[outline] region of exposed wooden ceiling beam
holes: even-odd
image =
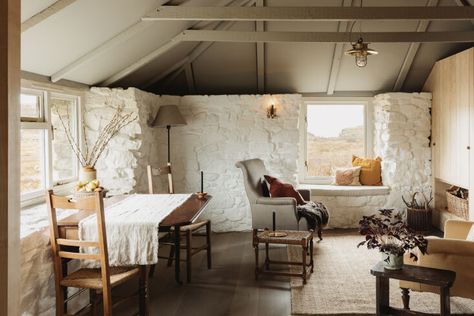
[[[400,91],[405,81],[409,71],[410,70],[421,43],[411,43],[408,49],[399,72],[392,91]],[[416,32],[426,32],[429,26],[430,21],[419,21],[417,27]],[[427,5],[429,7],[437,7],[439,0],[428,0]]]
[[[257,89],[258,93],[263,94],[265,91],[265,43],[261,42],[256,42],[256,57],[257,65],[256,63],[257,71]],[[256,21],[256,26],[255,30],[258,32],[265,32],[265,21]],[[256,7],[264,7],[264,0],[256,0]]]
[[[151,26],[153,23],[146,23],[139,21],[95,48],[80,57],[51,75],[51,81],[56,82],[62,79],[88,61],[98,56],[112,48],[136,34]]]
[[[116,35],[93,49],[59,70],[51,75],[51,81],[56,82],[62,79],[88,61],[104,53],[117,45],[122,42],[130,38],[134,35],[140,32],[153,25],[153,23],[146,23],[140,20]]]
[[[342,33],[338,32],[256,32],[234,31],[196,30],[187,30],[182,33],[181,41],[202,41],[225,42],[298,42],[302,43],[307,42],[343,43],[349,41],[351,34],[346,32]],[[373,32],[360,34],[366,42],[402,43],[419,42],[444,42],[448,43],[465,42],[474,42],[474,31],[467,31],[463,32],[429,32],[425,33],[413,32]]]
[[[468,0],[454,0],[457,5],[461,7],[467,7],[471,6]],[[474,19],[473,20],[472,18],[471,23],[474,24]]]
[[[183,71],[185,66],[187,63],[191,64],[202,54],[208,49],[212,46],[213,42],[202,42],[197,45],[191,52],[190,54],[170,67],[147,82],[142,87],[147,88],[157,83],[165,77],[171,73],[175,71],[179,72]],[[236,22],[227,21],[218,23],[214,28],[214,30],[219,30],[224,31],[230,29]],[[245,1],[240,0],[240,1],[235,3],[235,5],[240,5],[251,6],[255,4],[255,0]],[[181,65],[181,69],[177,69],[176,66],[177,64]]]
[[[169,41],[155,50],[148,54],[129,66],[108,78],[99,84],[102,86],[108,86],[113,84],[139,69],[165,53],[180,43],[184,34],[182,32],[174,37]],[[235,0],[228,4],[230,5],[234,4],[241,5],[247,3],[253,4],[256,0]],[[146,84],[147,87],[153,84],[158,81],[155,77],[153,80]],[[195,22],[191,27],[195,26],[200,22]],[[160,81],[163,77],[158,76]]]
[[[161,20],[218,20],[241,21],[340,21],[367,20],[469,20],[474,18],[474,7],[438,7],[434,8],[418,7],[304,7],[195,7],[167,6],[162,6],[153,13],[141,18],[148,21]]]
[[[182,41],[184,34],[180,33],[164,44],[157,49],[153,51],[117,73],[111,76],[99,84],[102,86],[108,86],[113,84],[142,67],[146,65],[176,46]]]
[[[151,87],[152,86],[172,73],[178,70],[182,71],[183,70],[183,66],[189,61],[189,57],[185,57],[185,58],[179,61],[164,71],[159,73],[159,74],[151,79],[147,82],[138,86],[142,86],[145,88]]]
[[[344,43],[336,43],[334,49],[331,67],[330,75],[328,80],[327,93],[328,95],[332,95],[334,92],[340,67],[341,61],[344,55]],[[351,23],[346,21],[339,21],[338,24],[338,32],[346,32],[350,31]],[[343,0],[342,7],[352,7],[352,0]]]
[[[25,21],[21,24],[21,31],[24,32],[45,20],[63,9],[68,6],[77,1],[78,0],[58,0],[48,7],[31,17]]]
[[[194,76],[193,72],[192,65],[191,63],[187,63],[184,67],[185,75],[188,88],[188,93],[190,94],[194,94],[196,93]]]
[[[180,68],[179,71],[182,71],[185,64],[188,63],[192,63],[203,53],[210,47],[212,46],[213,42],[202,42],[197,45],[191,52],[190,54],[170,67],[147,82],[138,86],[143,86],[144,88],[148,88],[153,85],[157,83],[171,73],[178,70]],[[236,22],[220,22],[213,30],[226,30],[232,27]],[[176,65],[180,65],[177,68]]]

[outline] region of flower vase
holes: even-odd
[[[84,182],[89,182],[93,180],[97,179],[97,172],[95,168],[90,166],[86,166],[86,167],[81,168],[79,174],[79,181]]]
[[[382,259],[384,264],[384,268],[386,269],[393,270],[398,270],[402,269],[403,265],[403,255],[399,255],[387,253],[382,253]]]

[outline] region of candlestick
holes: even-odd
[[[272,218],[273,222],[273,226],[271,227],[273,227],[273,231],[277,230],[276,229],[276,215],[275,211],[273,211]]]
[[[200,173],[201,177],[201,188],[200,192],[204,192],[203,189],[203,173],[202,169]]]

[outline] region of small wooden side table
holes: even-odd
[[[313,272],[314,265],[313,256],[313,231],[289,231],[291,230],[277,231],[286,233],[287,235],[283,237],[274,237],[269,235],[271,231],[270,230],[266,230],[259,232],[256,228],[253,231],[253,245],[255,252],[256,267],[255,268],[255,279],[257,280],[259,274],[265,274],[285,276],[295,276],[302,277],[304,285],[305,284],[309,273]],[[297,245],[302,247],[302,262],[276,261],[270,260],[269,255],[269,244],[274,244]],[[297,265],[302,267],[301,273],[282,272],[270,271],[270,264]],[[265,261],[261,267],[259,264],[259,244],[265,244],[265,252],[266,254]],[[309,266],[307,263],[308,249],[309,247]]]
[[[389,306],[389,278],[425,284],[440,288],[440,315],[445,316],[450,315],[450,289],[455,280],[456,273],[452,271],[408,265],[404,265],[401,270],[391,270],[383,268],[383,262],[380,262],[371,269],[371,274],[376,276],[376,315],[425,315],[427,314],[411,311],[409,307],[409,289],[402,288],[402,299],[404,307],[403,309],[394,308]]]

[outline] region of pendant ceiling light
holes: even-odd
[[[349,41],[353,48],[345,52],[346,55],[355,56],[355,62],[358,67],[365,67],[367,64],[367,55],[375,55],[379,53],[375,50],[371,49],[368,46],[369,43],[365,43],[361,35],[362,33],[362,21],[359,22],[359,32],[360,36],[356,43],[352,43],[351,38],[352,32],[355,25],[357,21],[353,21],[350,29],[349,36]],[[364,7],[363,6],[363,0],[360,0],[360,8]]]
[[[349,50],[345,52],[346,55],[350,55],[355,57],[355,62],[358,67],[365,67],[367,64],[367,56],[370,55],[374,55],[378,54],[378,52],[368,47],[368,43],[364,43],[363,39],[361,36],[356,43],[352,44],[352,49]]]

